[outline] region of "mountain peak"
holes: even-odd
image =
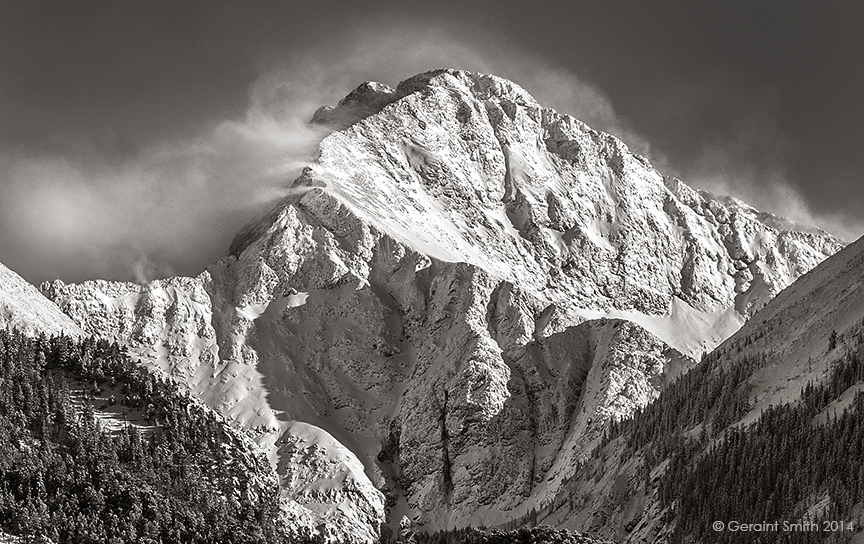
[[[441,87],[453,90],[470,90],[477,98],[485,99],[495,96],[499,98],[506,97],[513,102],[539,108],[535,100],[521,87],[510,81],[496,76],[454,69],[438,69],[418,74],[399,83],[395,90],[385,84],[371,81],[364,82],[347,95],[335,106],[322,106],[314,114],[310,122],[326,126],[335,130],[342,130],[367,117],[379,112],[388,105],[406,96],[435,87]]]
[[[315,115],[345,127],[321,141],[319,157],[294,184],[294,194],[265,219],[241,233],[231,251],[236,254],[270,229],[285,206],[303,210],[343,210],[327,221],[344,222],[350,216],[431,257],[445,261],[474,263],[494,276],[526,287],[548,303],[571,301],[597,311],[635,311],[651,315],[667,314],[675,297],[701,312],[716,313],[730,307],[746,318],[792,280],[843,245],[828,235],[760,212],[734,199],[716,198],[663,175],[614,136],[594,130],[574,118],[541,107],[523,88],[500,77],[458,70],[434,70],[403,80],[395,89],[367,81],[334,107]],[[786,263],[780,266],[760,266],[768,258]]]
[[[82,326],[125,344],[144,360],[189,383],[190,389],[255,437],[281,475],[285,494],[309,520],[324,519],[338,527],[343,540],[373,541],[379,523],[405,516],[431,530],[470,524],[495,525],[553,496],[611,419],[623,417],[655,398],[665,383],[727,337],[778,292],[843,245],[826,234],[797,228],[734,200],[713,197],[663,175],[615,137],[540,105],[518,85],[491,75],[439,69],[409,78],[395,88],[366,81],[335,106],[316,111],[315,121],[336,129],[320,142],[318,157],[293,184],[287,197],[236,236],[230,253],[198,277],[147,286],[57,285],[49,294]],[[335,447],[350,479],[324,460]]]
[[[368,81],[363,83],[341,100],[336,106],[321,106],[314,114],[310,122],[314,124],[323,125],[335,130],[341,130],[370,115],[377,113],[387,105],[398,99],[398,93],[388,86],[380,83]]]
[[[540,107],[533,97],[519,85],[509,80],[494,75],[455,69],[439,69],[418,74],[399,83],[397,87],[397,93],[404,96],[433,87],[440,87],[452,90],[470,90],[473,95],[479,99],[497,98],[510,100],[523,106]]]

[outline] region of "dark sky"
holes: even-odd
[[[224,253],[234,231],[268,206],[309,158],[319,137],[303,124],[318,105],[333,103],[365,79],[393,84],[418,72],[443,66],[485,71],[515,80],[542,102],[617,135],[661,169],[697,187],[737,196],[757,207],[821,226],[849,240],[863,234],[864,172],[864,2],[744,1],[470,2],[254,1],[41,2],[6,0],[0,18],[0,260],[35,283],[53,277],[76,281],[92,277],[139,280],[172,273],[194,274]]]

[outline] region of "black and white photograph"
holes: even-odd
[[[864,3],[854,0],[430,1],[0,0],[0,544],[579,544],[864,543]]]

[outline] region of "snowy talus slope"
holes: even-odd
[[[517,85],[493,76],[442,70],[413,77],[395,88],[365,83],[334,108],[319,109],[315,119],[339,129],[321,142],[319,157],[294,183],[292,194],[236,237],[230,254],[196,278],[172,278],[142,286],[89,281],[79,285],[47,284],[42,290],[86,330],[116,338],[187,383],[196,394],[250,432],[268,451],[282,478],[286,504],[309,525],[323,519],[335,532],[363,542],[374,538],[380,521],[407,516],[429,529],[504,520],[553,495],[577,457],[592,443],[607,418],[624,415],[654,398],[670,375],[687,370],[693,358],[717,345],[789,283],[843,246],[831,236],[757,211],[739,201],[696,191],[659,173],[617,139],[539,105]]]

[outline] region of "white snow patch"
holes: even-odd
[[[309,292],[298,292],[285,298],[285,308],[293,308],[305,305],[307,300],[309,296]]]
[[[745,320],[732,308],[711,312],[696,309],[677,297],[673,297],[668,315],[649,315],[639,312],[613,309],[608,311],[581,309],[576,313],[585,319],[614,318],[628,320],[637,324],[683,354],[696,360],[700,359],[702,354],[711,350],[739,329]]]
[[[242,316],[248,319],[253,321],[262,315],[266,310],[269,304],[269,301],[264,303],[259,304],[255,304],[241,308],[236,308],[237,313]]]
[[[613,228],[612,224],[599,218],[595,218],[589,221],[582,231],[594,245],[612,253],[617,252],[617,246],[609,240],[609,236]]]

